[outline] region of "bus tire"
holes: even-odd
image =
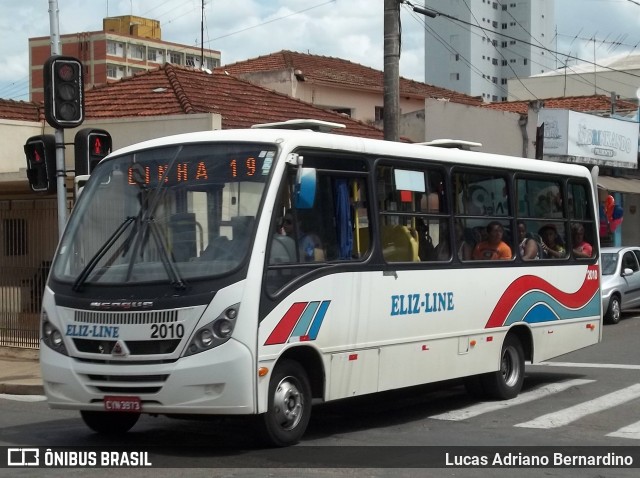
[[[309,422],[312,402],[311,389],[307,375],[303,367],[295,361],[284,359],[277,365],[272,374],[269,385],[268,408],[261,421],[263,436],[268,444],[279,447],[283,447],[293,445],[299,442],[305,431]]]
[[[500,362],[500,370],[486,374],[481,375],[482,387],[488,397],[495,399],[504,400],[510,399],[516,397],[519,393],[523,385],[525,365],[524,364],[524,353],[522,345],[520,341],[516,335],[511,334],[506,337],[502,347]]]
[[[131,429],[136,423],[140,417],[140,413],[118,412],[81,411],[80,414],[85,424],[92,430],[100,434],[118,434],[125,433]]]

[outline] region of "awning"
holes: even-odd
[[[598,185],[610,191],[615,192],[629,193],[640,194],[640,179],[634,179],[606,176],[598,176]]]

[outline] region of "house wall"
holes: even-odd
[[[136,143],[147,140],[172,135],[200,131],[209,131],[222,129],[221,116],[216,114],[206,113],[202,114],[174,115],[134,118],[122,118],[93,120],[85,121],[81,128],[65,130],[66,142],[72,142],[78,130],[86,128],[97,128],[107,130],[112,138],[112,149],[115,150]],[[73,169],[75,161],[73,147],[67,147],[65,157],[65,162],[67,169]],[[47,126],[44,133],[53,133],[52,129]]]
[[[221,129],[221,115],[205,113],[207,114],[173,115],[154,117],[105,119],[101,120],[86,120],[79,129],[66,129],[64,134],[66,143],[73,143],[76,132],[80,129],[87,128],[98,128],[107,130],[112,136],[114,150],[137,142],[169,135],[198,131],[204,131]],[[0,150],[0,184],[9,180],[13,181],[21,179],[26,183],[26,161],[23,147],[29,137],[44,134],[54,134],[55,130],[46,124],[22,121],[0,120],[0,142],[3,146]],[[74,150],[73,145],[68,145],[65,149],[65,163],[67,169],[74,169]]]
[[[523,157],[523,133],[519,125],[520,115],[513,113],[493,110],[464,105],[456,103],[427,99],[425,103],[425,138],[421,141],[429,141],[437,139],[453,139],[478,142],[483,143],[479,151]],[[535,139],[535,121],[533,121],[533,137],[530,132],[527,137]],[[532,157],[531,151],[528,156]]]
[[[16,173],[27,166],[24,152],[24,145],[29,137],[38,135],[42,133],[42,124],[33,122],[0,119],[0,143],[3,145],[0,149],[0,182],[3,173]]]
[[[638,102],[638,81],[628,81],[634,76],[640,76],[640,69],[632,69],[624,71],[599,71],[595,74],[591,72],[584,72],[578,74],[534,76],[526,78],[508,79],[508,101],[530,100],[540,98],[554,98],[572,96],[608,95],[614,91],[620,98]]]
[[[292,69],[274,71],[247,73],[238,76],[253,83],[325,109],[351,109],[351,118],[370,124],[375,121],[375,107],[383,107],[383,92],[329,86],[305,81],[298,77]],[[401,113],[408,113],[424,109],[423,99],[411,98],[401,95],[399,102]]]

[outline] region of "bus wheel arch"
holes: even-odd
[[[278,362],[285,359],[297,362],[304,368],[308,377],[313,399],[324,399],[325,374],[322,359],[318,351],[311,347],[305,346],[297,346],[287,349],[278,360]]]

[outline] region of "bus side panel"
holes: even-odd
[[[533,363],[546,360],[598,343],[599,339],[600,319],[597,317],[592,317],[579,321],[573,321],[570,323],[565,323],[532,327],[532,333],[534,344],[534,350]]]
[[[331,400],[372,393],[378,391],[378,370],[380,358],[380,349],[365,349],[367,350],[349,351],[342,353],[331,354],[329,381],[327,389],[327,400]]]
[[[326,378],[325,399],[335,399],[499,370],[502,343],[510,329],[515,326],[533,329],[535,360],[543,360],[598,342],[600,326],[600,298],[597,276],[591,272],[598,266],[516,267],[504,264],[494,268],[379,271],[328,275],[306,284],[288,297],[262,322],[259,335],[260,363],[273,363],[292,346],[312,346],[322,354]],[[259,402],[261,411],[265,405],[267,381],[262,381]]]
[[[428,338],[407,344],[389,346],[381,349],[379,391],[390,390],[398,388],[432,382],[446,380],[486,372],[488,367],[497,368],[501,344],[504,336],[504,332],[498,332],[494,334],[481,334],[442,338]]]

